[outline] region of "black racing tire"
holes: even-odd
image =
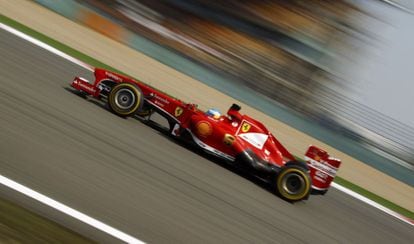
[[[139,87],[131,83],[117,83],[111,90],[108,97],[108,104],[110,109],[116,114],[122,117],[127,117],[132,116],[139,112],[143,105],[144,101],[143,94]]]
[[[308,198],[311,191],[311,180],[308,171],[299,165],[294,165],[290,164],[285,166],[278,174],[276,178],[276,190],[278,194],[284,199],[288,201],[293,202],[304,200]]]

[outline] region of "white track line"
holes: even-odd
[[[102,231],[112,236],[128,243],[134,243],[138,244],[143,242],[127,234],[104,223],[80,212],[63,204],[52,199],[29,188],[20,184],[1,175],[0,176],[0,183],[27,196],[28,196],[38,201],[77,219]]]
[[[347,194],[364,202],[388,214],[395,217],[408,224],[412,226],[414,226],[414,221],[399,214],[394,211],[387,208],[355,192],[351,191],[351,190],[333,182],[331,186]]]
[[[79,60],[53,47],[34,38],[11,27],[6,25],[2,23],[0,23],[0,28],[21,38],[30,42],[59,56],[86,69],[92,71],[94,71],[94,67]]]
[[[28,188],[12,180],[0,175],[0,183],[23,194],[32,198],[47,205],[64,213],[110,235],[125,242],[130,243],[138,244],[145,243],[140,240],[108,225],[104,223],[78,211],[52,199],[42,194]],[[55,48],[48,45],[25,34],[2,23],[0,23],[0,28],[13,34],[36,45],[49,51],[61,57],[86,69],[92,71],[95,69],[88,64],[85,63],[60,51]]]
[[[88,64],[85,63],[60,51],[44,43],[25,34],[4,24],[0,23],[0,28],[9,32],[24,39],[37,45],[51,52],[64,58],[89,70],[93,72],[94,68]],[[411,225],[414,226],[414,221],[405,217],[367,198],[342,186],[332,182],[332,187],[333,187],[364,202],[374,207]]]

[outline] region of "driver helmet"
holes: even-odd
[[[218,109],[208,109],[205,114],[209,117],[211,117],[215,119],[219,119],[221,116],[221,114]]]

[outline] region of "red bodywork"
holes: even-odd
[[[146,107],[163,115],[169,122],[171,135],[176,136],[180,135],[184,132],[188,132],[196,144],[208,152],[233,162],[242,154],[247,157],[252,170],[265,173],[276,172],[288,162],[296,161],[295,157],[272,135],[262,123],[246,115],[240,114],[237,108],[231,107],[227,114],[215,119],[197,108],[197,104],[187,103],[172,97],[149,86],[125,76],[102,69],[95,69],[95,80],[93,84],[82,78],[76,77],[71,85],[75,89],[86,93],[96,98],[106,98],[112,84],[123,82],[134,84],[139,87],[144,97]],[[326,152],[314,146],[310,146],[306,154],[306,159],[312,182],[312,187],[316,192],[325,193],[332,181],[340,164],[339,160],[331,158]]]

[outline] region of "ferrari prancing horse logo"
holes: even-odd
[[[184,111],[183,108],[179,107],[176,107],[174,115],[176,116],[174,117],[179,117],[183,112]]]
[[[251,126],[251,125],[245,122],[244,122],[241,127],[241,131],[244,133],[248,132],[250,130]]]

